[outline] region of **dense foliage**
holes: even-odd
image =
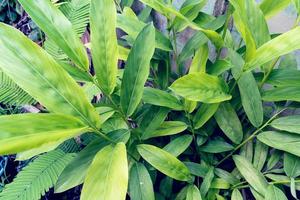
[[[81,200],[122,200],[129,199],[136,200],[173,199],[180,200],[265,199],[269,200],[297,198],[297,192],[300,188],[300,116],[292,113],[299,107],[300,95],[300,75],[293,52],[300,48],[300,28],[296,22],[294,28],[283,34],[270,34],[266,20],[291,4],[300,12],[300,0],[264,0],[260,5],[253,0],[230,0],[225,15],[213,16],[202,11],[207,0],[186,0],[178,11],[170,1],[154,0],[140,0],[144,9],[137,15],[130,7],[134,1],[92,0],[49,1],[41,0],[18,0],[22,7],[47,37],[41,46],[29,39],[17,29],[4,23],[0,23],[0,102],[16,107],[32,104],[38,106],[41,113],[7,114],[0,116],[0,155],[17,154],[16,160],[30,160],[29,164],[20,172],[12,183],[6,185],[0,195],[0,200],[38,200],[51,188],[60,193],[82,184]],[[167,24],[166,30],[159,30],[153,26],[153,13],[163,15]],[[194,34],[182,47],[178,47],[178,37],[188,30]]]

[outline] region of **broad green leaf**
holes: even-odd
[[[251,187],[259,193],[264,196],[265,192],[266,192],[266,188],[268,185],[268,184],[264,176],[256,169],[254,167],[245,157],[239,155],[235,155],[234,157],[233,155],[233,159],[235,163],[235,164],[239,171],[245,179],[250,185]]]
[[[145,27],[140,33],[137,38],[132,48],[128,57],[124,72],[121,88],[121,106],[124,113],[128,116],[132,115],[142,98],[144,86],[149,74],[150,65],[150,61],[154,52],[154,47],[155,43],[154,39],[155,35],[154,27],[150,24]]]
[[[241,123],[234,109],[233,108],[230,103],[226,102],[221,104],[220,105],[217,111],[214,116],[219,126],[226,136],[233,142],[237,144],[238,144],[242,141],[243,137],[243,132]]]
[[[233,16],[235,21],[235,24],[246,44],[246,60],[252,58],[255,53],[255,50],[270,39],[268,27],[262,12],[259,8],[255,1],[256,0],[230,0],[230,4],[231,3],[235,9]]]
[[[216,103],[224,101],[231,99],[231,95],[227,94],[228,87],[224,81],[220,79],[216,76],[209,75],[204,73],[193,73],[184,76],[176,80],[170,87],[175,93],[189,100],[194,101],[198,101],[206,103]]]
[[[85,70],[89,70],[89,63],[86,51],[78,36],[74,31],[71,23],[59,9],[49,1],[39,0],[30,1],[24,0],[19,0],[25,10],[30,16],[33,20],[38,26],[40,28],[44,31],[46,35],[58,45],[75,63],[75,64]]]
[[[98,152],[88,170],[87,175],[85,179],[80,199],[85,200],[96,200],[100,199],[111,200],[125,200],[126,196],[128,181],[128,169],[127,158],[126,147],[124,143],[118,143],[115,145],[108,145]]]
[[[164,3],[159,0],[141,0],[141,2],[151,7],[157,11],[163,14],[164,14],[168,15],[165,17],[172,18],[169,16],[173,15],[187,23],[189,27],[194,28],[192,29],[198,30],[202,32],[215,44],[217,48],[221,48],[223,45],[223,41],[221,36],[216,32],[212,30],[208,30],[201,27],[197,24],[191,21],[182,14],[173,8],[172,6],[164,4]]]
[[[95,128],[100,126],[100,121],[99,116],[87,99],[83,91],[80,87],[54,59],[47,54],[44,50],[24,36],[20,31],[4,24],[0,24],[0,69],[24,90],[46,107],[50,112],[64,114],[72,115],[81,119],[83,122],[91,127]]]
[[[284,156],[284,170],[286,174],[287,175],[292,178],[294,178],[300,175],[300,158],[297,156],[287,153],[285,153]]]
[[[291,2],[291,0],[263,0],[260,5],[260,8],[264,14],[265,18],[268,19],[275,15],[279,12],[286,8]]]
[[[129,194],[131,199],[134,200],[153,200],[155,199],[154,195],[153,184],[150,176],[149,173],[144,165],[140,163],[135,163],[132,167],[130,171],[129,186]]]
[[[255,144],[255,148],[253,161],[253,165],[256,169],[260,171],[262,170],[267,158],[268,154],[268,146],[257,140]]]
[[[200,187],[200,192],[202,197],[205,198],[208,192],[212,182],[214,178],[214,168],[212,167],[210,167],[207,173],[204,178],[202,183]]]
[[[274,102],[281,101],[288,101],[286,100],[300,102],[300,94],[299,92],[300,86],[287,86],[285,87],[280,87],[263,92],[262,97],[263,100],[266,101],[276,101]]]
[[[243,107],[248,118],[253,126],[258,127],[263,123],[263,114],[264,116],[261,96],[256,82],[251,72],[247,72],[242,74],[242,75],[238,81],[238,85],[241,97]]]
[[[266,194],[265,196],[265,200],[288,200],[283,191],[278,188],[277,187],[273,185],[269,185],[267,188]]]
[[[234,149],[234,147],[228,143],[222,140],[218,139],[213,139],[203,146],[199,147],[199,150],[204,152],[211,153],[220,153],[232,150]]]
[[[278,118],[272,121],[270,125],[275,128],[281,130],[296,133],[300,134],[300,115],[291,115],[293,116],[289,116]]]
[[[209,52],[208,46],[206,43],[199,48],[195,54],[195,55],[191,64],[189,71],[189,73],[197,72],[201,72],[205,73],[206,71],[206,64],[208,60]]]
[[[273,148],[288,152],[295,155],[300,156],[300,136],[297,134],[293,134],[285,132],[266,131],[258,135],[257,138],[262,142],[269,146],[273,147]]]
[[[97,138],[83,149],[77,155],[69,164],[63,171],[60,175],[58,180],[54,188],[55,193],[60,193],[68,190],[78,185],[82,184],[86,176],[89,165],[92,163],[93,159],[99,150],[100,150],[104,147],[110,144],[110,142],[101,138]],[[130,132],[125,129],[119,129],[121,130],[112,131],[107,134],[107,136],[116,142],[122,142],[126,143],[130,136]],[[78,174],[75,177],[74,174]]]
[[[299,70],[291,69],[274,69],[270,74],[266,82],[266,83],[270,84],[274,86],[280,87],[293,86],[299,86],[300,88],[300,72]]]
[[[243,198],[239,190],[238,189],[234,189],[231,196],[231,200],[243,200]]]
[[[168,152],[174,156],[177,157],[181,154],[189,147],[192,142],[193,138],[191,135],[182,135],[184,136],[180,136],[173,140],[162,149]]]
[[[142,139],[147,139],[155,137],[167,136],[177,134],[182,132],[188,128],[186,127],[188,127],[186,123],[179,121],[165,121],[155,130],[147,134],[143,134]]]
[[[113,91],[116,84],[117,75],[118,67],[117,68],[118,61],[118,54],[115,52],[118,48],[116,30],[116,20],[117,16],[115,4],[114,0],[104,0],[100,1],[96,0],[92,0],[91,3],[90,23],[91,31],[91,49],[93,60],[93,64],[98,82],[100,86],[102,91],[106,94],[111,94]]]
[[[141,156],[154,167],[160,171],[168,176],[177,180],[184,181],[190,181],[192,177],[191,176],[190,172],[186,166],[179,160],[171,154],[157,147],[150,145],[143,144],[137,146],[137,149]]]
[[[261,66],[266,63],[267,63],[272,60],[281,56],[289,53],[295,50],[300,49],[300,27],[297,27],[271,40],[263,45],[257,49],[253,57],[246,64],[244,70],[249,71]]]
[[[9,115],[0,117],[0,147],[1,145],[0,153],[1,155],[6,154],[12,154],[24,151],[30,149],[39,147],[42,145],[60,141],[63,139],[67,140],[68,139],[76,136],[88,131],[89,129],[86,125],[79,120],[71,116],[62,115],[58,114],[18,114],[16,115]]]
[[[226,189],[226,190],[230,188],[230,184],[223,179],[218,178],[214,178],[211,184],[210,188],[213,189]]]
[[[202,104],[198,110],[197,111],[193,119],[195,129],[201,128],[215,113],[218,109],[219,105],[219,103],[214,103],[216,104]]]
[[[204,164],[200,164],[192,162],[184,162],[184,163],[188,168],[193,175],[198,176],[204,178],[208,172],[209,170],[209,166],[208,166]]]
[[[187,189],[186,200],[202,200],[200,192],[197,187],[198,186],[193,185],[189,185]]]
[[[143,100],[144,102],[150,104],[154,105],[167,107],[176,110],[183,110],[183,105],[178,98],[171,94],[167,92],[161,90],[148,87],[146,87],[145,89],[144,87]]]
[[[125,15],[123,11],[123,14],[118,14],[117,17],[117,27],[121,29],[129,35],[132,39],[136,39],[136,38],[141,31],[146,25],[147,24],[143,22],[138,20],[136,17],[130,17]],[[172,45],[169,39],[163,34],[159,31],[155,29],[155,47],[162,50],[168,51],[172,51]],[[125,10],[131,10],[132,13],[133,11],[129,8],[127,7],[123,9]]]

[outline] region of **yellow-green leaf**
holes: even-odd
[[[126,147],[124,143],[119,143],[115,145],[108,145],[98,152],[88,170],[86,178],[83,187],[81,195],[81,200],[97,200],[101,199],[110,200],[125,200],[126,196],[128,181],[128,168],[126,151]]]
[[[291,0],[263,0],[260,5],[260,8],[264,14],[265,18],[268,19],[275,15],[279,12],[286,8],[291,2]]]
[[[190,185],[189,187],[188,185],[187,191],[186,200],[202,200],[200,192],[198,188],[196,188],[198,187],[194,185]]]
[[[85,132],[89,130],[87,126],[79,120],[71,116],[56,114],[19,114],[15,115],[0,116],[0,147],[0,154],[12,154],[35,148],[39,147],[43,145],[68,139]]]
[[[196,113],[193,120],[194,124],[194,127],[197,129],[202,127],[215,113],[218,109],[219,105],[219,103],[214,103],[216,104],[202,104]]]
[[[186,75],[176,80],[170,87],[175,93],[189,100],[194,101],[198,101],[206,103],[216,103],[224,101],[231,99],[231,95],[226,93],[228,88],[224,81],[215,76],[209,75],[201,72],[199,73],[194,73]]]
[[[297,27],[269,41],[257,49],[255,53],[251,59],[246,64],[244,68],[245,71],[249,71],[255,69],[253,68],[259,67],[268,62],[283,55],[287,54],[295,50],[300,49],[300,27]]]
[[[115,52],[118,48],[116,30],[116,20],[117,16],[115,4],[114,0],[91,0],[91,15],[90,19],[91,33],[91,49],[93,60],[94,67],[97,79],[102,91],[106,94],[111,94],[113,91],[116,84],[117,73],[118,69],[117,67],[118,61],[118,53]]]
[[[4,24],[0,24],[0,69],[25,91],[37,100],[51,112],[56,113],[72,115],[81,119],[83,122],[91,127],[100,127],[100,119],[98,114],[88,100],[83,91],[80,87],[58,63],[41,48],[36,44],[24,36],[21,32],[16,29]]]
[[[268,184],[265,178],[262,173],[255,169],[251,163],[244,157],[239,155],[236,155],[232,157],[239,171],[246,180],[250,185],[250,186],[263,196],[265,195],[266,189],[268,185]]]
[[[149,24],[141,31],[136,40],[129,54],[125,68],[121,88],[121,107],[124,113],[128,116],[132,115],[142,98],[145,83],[148,77],[150,68],[150,61],[154,53],[155,45],[155,33],[153,25]]]
[[[78,36],[73,29],[71,22],[67,19],[63,13],[50,1],[40,0],[34,0],[30,1],[24,0],[19,0],[19,1],[25,10],[30,16],[37,25],[45,32],[47,36],[55,42],[75,63],[77,65],[83,69],[88,70],[89,68],[89,63],[86,51]]]
[[[141,156],[154,167],[160,171],[168,176],[177,180],[184,181],[189,181],[191,180],[191,176],[190,172],[186,166],[179,160],[171,154],[157,147],[150,145],[143,144],[137,146],[137,149]]]

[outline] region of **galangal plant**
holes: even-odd
[[[17,104],[40,103],[43,113],[33,114],[13,114],[0,117],[0,151],[1,155],[16,154],[18,160],[33,160],[30,164],[22,170],[12,183],[7,185],[0,195],[0,200],[39,200],[52,186],[58,194],[83,183],[81,200],[153,200],[174,199],[178,200],[223,199],[265,199],[269,200],[295,198],[299,189],[300,161],[300,115],[282,116],[285,112],[299,107],[300,95],[300,75],[292,52],[300,48],[300,28],[296,26],[286,33],[270,35],[266,20],[286,6],[290,1],[266,0],[259,4],[252,0],[232,0],[225,15],[215,17],[201,11],[207,0],[186,0],[178,11],[174,8],[171,1],[151,0],[141,0],[146,6],[138,16],[130,9],[131,1],[115,2],[111,0],[74,0],[54,4],[46,0],[19,0],[25,10],[45,34],[47,38],[43,48],[33,42],[13,27],[0,23],[0,66],[2,79],[15,89],[15,96],[8,90],[1,95],[2,99],[9,96]],[[153,10],[165,16],[168,23],[167,31],[163,33],[152,26],[150,14]],[[181,50],[177,44],[177,36],[187,29],[194,30],[194,34]],[[84,46],[79,38],[85,31],[88,23],[90,32],[90,42]],[[238,34],[232,34],[230,26],[232,17]],[[122,29],[126,34],[117,38],[116,28]],[[294,5],[299,10],[300,2],[295,0]]]

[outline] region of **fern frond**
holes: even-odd
[[[81,36],[85,31],[88,23],[89,23],[90,1],[91,0],[73,0],[68,2],[64,2],[59,8],[70,21],[72,23],[74,31],[78,34],[78,37],[82,37]],[[56,59],[59,60],[67,60],[68,58],[66,54],[64,54],[62,50],[57,46],[53,40],[47,39],[44,44],[44,47],[46,51]]]
[[[6,75],[2,72],[0,70],[0,102],[6,104],[11,105],[22,106],[20,105],[32,104],[36,102],[29,94],[22,89],[15,83]]]
[[[70,161],[74,158],[74,154],[67,154],[60,150],[55,150],[40,156],[22,170],[17,176],[12,183],[5,186],[4,190],[0,194],[0,200],[39,200],[56,182],[60,174]]]

